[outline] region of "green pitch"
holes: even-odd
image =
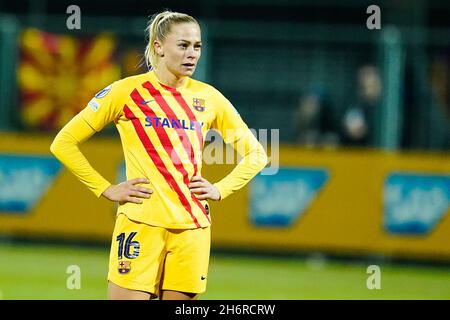
[[[366,285],[367,277],[367,264],[357,263],[328,262],[321,260],[312,261],[305,259],[282,259],[236,256],[212,255],[208,280],[208,289],[201,299],[450,299],[450,268],[424,267],[417,267],[387,264],[380,264],[381,272],[381,290],[369,290]],[[106,299],[106,280],[108,260],[108,249],[93,248],[55,247],[31,245],[0,245],[0,299]],[[71,265],[78,265],[81,271],[81,289],[68,290],[66,285],[68,277],[67,268]]]

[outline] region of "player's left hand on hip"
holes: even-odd
[[[188,185],[190,191],[196,195],[197,199],[202,200],[210,199],[216,201],[220,200],[221,195],[220,194],[219,190],[212,184],[208,181],[202,177],[198,176],[194,176],[191,180],[191,181]]]

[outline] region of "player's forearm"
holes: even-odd
[[[93,168],[78,147],[79,143],[89,138],[95,131],[91,128],[80,118],[75,117],[74,119],[61,130],[55,138],[50,148],[51,151],[59,161],[60,161],[83,183],[99,198],[105,189],[106,190],[111,184],[96,171]]]
[[[235,146],[242,157],[241,161],[237,165],[232,172],[220,181],[214,184],[220,192],[221,200],[223,200],[234,192],[242,188],[258,173],[267,165],[268,161],[266,153],[261,145],[249,131],[249,136],[239,142],[237,146]]]

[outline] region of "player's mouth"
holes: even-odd
[[[182,66],[188,69],[191,69],[195,67],[195,64],[193,63],[186,63],[182,64]]]

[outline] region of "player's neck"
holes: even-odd
[[[154,70],[155,74],[158,79],[159,82],[166,86],[176,88],[180,87],[184,85],[188,79],[188,77],[187,76],[183,77],[178,77],[176,76],[165,68],[161,67],[162,68],[155,68]]]

